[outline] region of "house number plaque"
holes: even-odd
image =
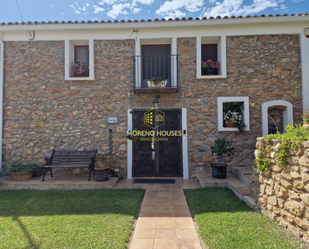
[[[118,122],[118,117],[114,116],[110,116],[109,118],[108,116],[108,124],[117,124]]]

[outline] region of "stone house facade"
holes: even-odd
[[[137,176],[179,176],[185,178],[194,177],[197,172],[208,171],[213,159],[209,149],[216,138],[228,137],[237,148],[234,158],[229,159],[229,166],[250,166],[253,162],[256,138],[268,132],[270,115],[282,126],[293,121],[300,122],[303,110],[309,107],[309,85],[309,56],[309,41],[304,32],[309,25],[309,15],[296,16],[197,20],[181,20],[145,22],[127,22],[133,31],[125,27],[122,22],[110,23],[30,23],[23,25],[0,24],[2,81],[3,85],[3,113],[2,164],[7,165],[13,162],[28,162],[41,164],[44,157],[49,156],[53,149],[98,149],[99,157],[109,153],[109,129],[112,129],[112,168],[118,168],[123,177],[131,178]],[[140,119],[152,107],[165,113],[165,121],[162,130],[181,130],[181,137],[169,136],[169,142],[155,142],[155,155],[152,159],[152,141],[137,143],[127,139],[125,131],[137,129],[148,129]],[[243,102],[246,131],[241,133],[235,128],[224,127],[222,114],[224,103]],[[71,65],[78,53],[74,49],[79,46],[86,46],[89,50],[89,76],[78,77],[70,75]],[[204,46],[210,44],[216,44],[216,58],[221,64],[218,73],[205,76],[201,71]],[[159,87],[148,85],[152,77],[144,76],[156,66],[167,69],[165,85]],[[167,65],[154,61],[156,50],[165,46],[169,51]],[[157,63],[152,66],[147,65],[144,55],[152,58],[150,62]],[[117,124],[108,123],[108,117],[117,117]],[[35,38],[29,38],[29,29]]]

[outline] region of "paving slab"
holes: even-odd
[[[54,175],[54,177],[46,176],[44,181],[42,183],[42,177],[34,177],[27,180],[18,181],[12,180],[9,176],[1,179],[2,184],[0,186],[0,190],[52,190],[50,189],[57,190],[75,190],[98,189],[111,189],[115,185],[119,178],[114,177],[110,177],[107,181],[101,182],[97,181],[92,177],[90,181],[88,181],[88,175]]]
[[[184,194],[183,189],[177,188],[172,184],[165,185],[163,184],[157,184],[157,190],[148,189],[146,185],[146,191],[138,218],[129,248],[132,249],[137,249],[141,248],[146,249],[174,249],[185,248],[202,249],[202,246],[190,212]],[[200,188],[196,181],[191,181],[177,180],[177,184],[185,188]],[[121,181],[114,188],[122,186],[127,187],[133,184],[127,181],[124,185]]]

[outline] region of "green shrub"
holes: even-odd
[[[9,169],[11,173],[19,173],[24,172],[35,171],[39,170],[39,167],[35,164],[14,164],[10,165]]]
[[[286,133],[282,133],[272,134],[265,136],[267,142],[265,146],[266,148],[270,146],[272,139],[276,139],[280,144],[278,147],[279,152],[276,154],[277,162],[278,166],[283,167],[287,164],[286,158],[290,156],[289,149],[292,148],[297,148],[302,141],[309,141],[309,130],[305,129],[301,124],[296,124],[291,126],[289,125],[285,127]],[[269,168],[271,161],[265,158],[265,156],[259,148],[257,156],[255,160],[259,172],[266,171],[264,172],[271,173]]]

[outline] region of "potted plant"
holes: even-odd
[[[223,158],[222,159],[223,155],[231,156],[234,155],[234,150],[237,148],[231,146],[231,141],[230,141],[225,138],[221,138],[223,139],[216,139],[210,149],[213,156],[215,154],[218,158],[219,162],[213,163],[211,164],[212,170],[212,176],[215,178],[219,178],[223,179],[226,178],[226,172],[227,164],[226,164],[222,162]]]
[[[100,181],[106,181],[109,179],[110,171],[110,166],[106,166],[109,165],[111,165],[110,160],[106,155],[104,155],[98,160],[97,161],[96,165],[94,169],[95,175],[95,180]]]
[[[33,175],[35,171],[39,171],[41,169],[35,164],[12,164],[9,168],[10,174],[12,179],[15,180],[23,180],[30,179]]]
[[[201,67],[202,75],[217,75],[218,73],[218,69],[220,66],[220,62],[218,61],[213,61],[209,59],[210,60],[204,61],[201,62]]]
[[[88,68],[88,75],[89,77],[89,66],[82,62],[78,61],[74,62],[73,62],[71,67],[70,74],[71,77],[81,77],[85,76],[85,70],[87,70]]]
[[[151,81],[147,81],[148,87],[165,87],[167,83],[167,81],[165,79],[165,75],[158,77],[153,77],[149,80]]]
[[[110,171],[110,167],[108,166],[98,166],[94,168],[95,172],[95,180],[100,181],[107,181],[109,179]]]
[[[224,126],[227,127],[236,127],[236,124],[241,122],[242,118],[242,115],[238,112],[233,112],[229,110],[225,113],[223,113],[223,117],[225,124]]]
[[[223,127],[228,127],[226,128],[232,127],[236,127],[241,132],[245,132],[246,125],[244,124],[243,119],[244,102],[228,102],[223,104],[223,118],[224,122]]]
[[[302,115],[303,123],[303,128],[305,129],[309,129],[309,111],[306,111],[305,114]],[[306,108],[306,110],[309,110],[309,108]]]

